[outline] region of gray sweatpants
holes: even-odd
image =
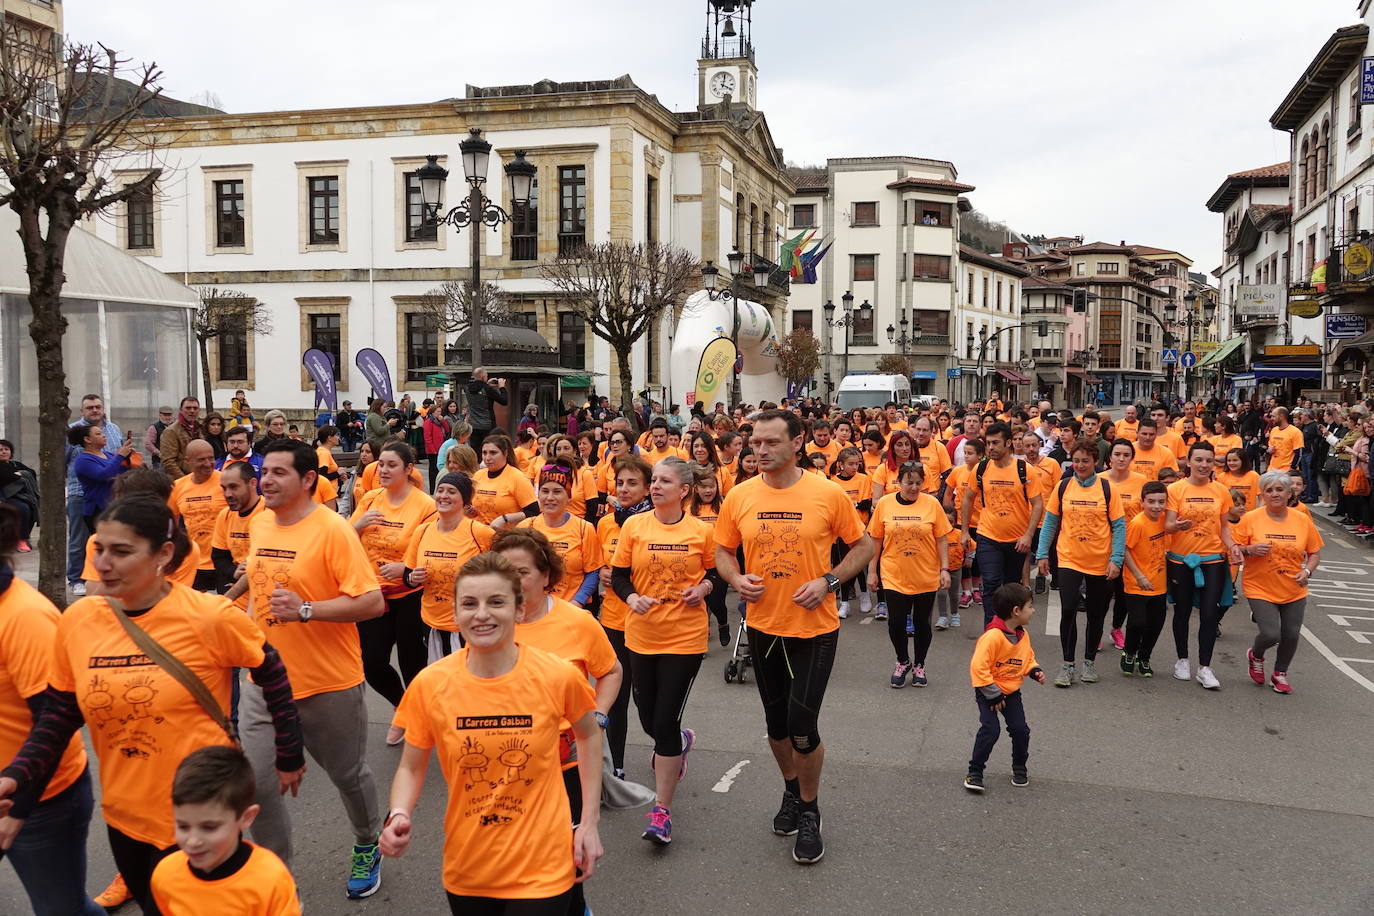
[[[1261,599],[1249,598],[1250,609],[1260,630],[1252,647],[1255,656],[1262,658],[1267,649],[1277,644],[1278,648],[1273,671],[1287,673],[1299,642],[1305,611],[1306,597],[1284,604],[1275,604]]]
[[[365,684],[296,700],[306,751],[336,786],[354,833],[355,844],[364,845],[375,843],[381,829],[377,788],[366,755],[367,718],[364,697]],[[262,807],[251,829],[253,841],[277,854],[290,868],[292,855],[291,823],[275,769],[274,731],[261,689],[245,679],[240,702],[240,731],[243,748],[253,766],[257,781],[257,803]]]

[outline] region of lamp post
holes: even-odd
[[[844,329],[845,350],[843,356],[843,364],[844,376],[848,376],[848,355],[850,336],[850,331],[856,320],[853,303],[854,297],[851,291],[847,291],[842,297],[843,316],[838,319],[834,317],[835,307],[833,302],[827,302],[823,308],[824,314],[824,320],[828,328],[840,327]],[[873,308],[866,299],[859,308],[858,318],[867,321],[871,321]]]
[[[889,342],[897,345],[903,355],[907,355],[911,347],[919,343],[921,336],[921,330],[917,326],[909,335],[908,330],[911,321],[904,315],[899,321],[900,329],[900,335],[892,324],[887,325],[886,331]]]
[[[471,266],[468,319],[473,372],[482,364],[481,326],[482,291],[480,270],[481,242],[475,224],[486,225],[494,231],[510,219],[510,214],[482,193],[487,177],[491,144],[481,137],[481,129],[473,127],[459,146],[469,191],[465,199],[446,213],[439,214],[443,206],[444,188],[449,172],[437,163],[437,155],[428,155],[426,164],[415,172],[419,182],[423,207],[428,219],[436,224],[452,226],[457,232],[472,225],[470,254]],[[537,167],[525,159],[525,151],[517,149],[514,159],[504,167],[510,186],[512,209],[528,205]]]
[[[732,311],[731,331],[730,336],[736,347],[735,363],[732,367],[732,408],[742,404],[739,376],[739,301],[744,292],[739,283],[739,278],[743,265],[744,255],[737,247],[726,256],[731,272],[730,284],[724,288],[719,288],[720,272],[711,260],[707,260],[701,270],[704,285],[711,301],[730,300]],[[768,286],[770,270],[762,264],[748,268],[753,275],[755,289]]]
[[[1179,318],[1177,304],[1171,300],[1165,303],[1163,310],[1167,321],[1184,326],[1187,332],[1185,353],[1193,351],[1194,331],[1210,324],[1215,314],[1216,304],[1209,299],[1203,299],[1203,316],[1197,315],[1194,309],[1198,296],[1191,291],[1183,297],[1187,313],[1186,317]],[[1185,400],[1192,397],[1193,367],[1185,367]],[[1171,394],[1177,393],[1172,390],[1171,383]]]

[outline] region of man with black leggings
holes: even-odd
[[[800,419],[789,411],[766,410],[755,419],[750,444],[758,462],[759,475],[731,489],[722,506],[715,533],[717,570],[747,603],[747,628],[757,683],[765,715],[769,744],[786,784],[782,804],[773,821],[774,833],[796,837],[792,858],[803,865],[819,861],[825,853],[817,796],[825,753],[818,730],[818,717],[837,647],[839,623],[835,592],[869,563],[874,548],[850,500],[837,483],[802,469],[804,435]],[[850,547],[846,556],[832,570],[830,547],[838,538]],[[736,560],[736,549],[744,544],[744,570]]]

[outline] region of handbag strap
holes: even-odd
[[[202,708],[237,747],[239,742],[235,729],[209,688],[194,672],[157,642],[148,632],[140,627],[128,616],[120,600],[111,596],[104,596],[115,616],[131,639],[151,660],[189,692]]]

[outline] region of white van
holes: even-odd
[[[838,406],[846,411],[856,407],[881,407],[892,401],[904,409],[911,404],[911,385],[909,379],[901,375],[851,374],[842,380],[836,392]]]

